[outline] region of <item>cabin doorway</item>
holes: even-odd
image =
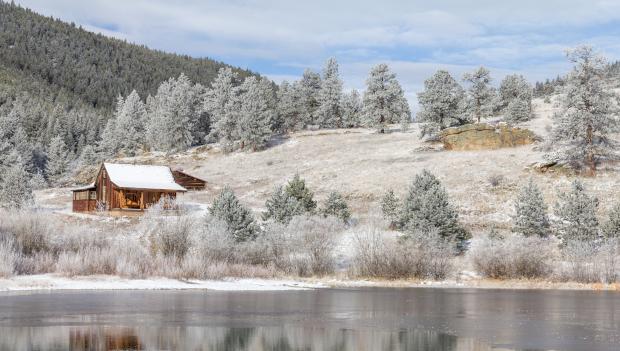
[[[125,194],[125,204],[127,208],[138,209],[140,209],[140,194],[137,193],[139,192],[133,191],[127,191]]]

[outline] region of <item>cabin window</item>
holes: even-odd
[[[97,198],[97,196],[96,191],[89,191],[89,199],[92,200],[96,200]]]
[[[89,198],[89,191],[81,191],[77,192],[74,192],[74,200],[88,200]]]

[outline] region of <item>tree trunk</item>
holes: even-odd
[[[587,133],[586,137],[586,141],[589,147],[590,147],[587,153],[586,158],[586,162],[589,168],[588,173],[589,176],[595,176],[596,174],[596,165],[595,156],[592,149],[593,141],[593,133],[592,126],[588,125],[586,133]]]

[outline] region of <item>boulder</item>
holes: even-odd
[[[504,123],[493,125],[485,123],[477,123],[456,127],[448,128],[441,131],[439,135],[439,139],[443,145],[445,150],[480,150],[495,149],[525,145],[533,143],[539,139],[533,132],[527,129],[514,127]]]

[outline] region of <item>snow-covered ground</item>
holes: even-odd
[[[115,276],[99,275],[83,277],[66,277],[54,274],[43,274],[39,275],[16,276],[6,279],[0,279],[0,292],[5,291],[61,290],[172,290],[191,289],[233,291],[264,291],[308,289],[326,287],[324,284],[287,280],[243,279],[207,280],[179,280],[164,278],[134,279],[128,279]]]

